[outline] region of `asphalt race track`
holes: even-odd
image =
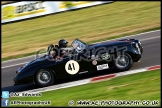
[[[150,66],[155,65],[159,65],[161,64],[160,60],[161,60],[160,52],[161,34],[161,30],[157,30],[152,32],[146,33],[144,33],[132,36],[133,37],[126,37],[129,38],[140,39],[143,47],[144,49],[143,56],[142,54],[141,62],[138,62],[134,63],[132,68],[131,69],[131,70],[141,68]],[[2,91],[5,90],[12,92],[16,92],[21,91],[34,89],[38,88],[40,88],[33,84],[21,85],[13,86],[13,79],[16,74],[16,72],[15,74],[17,68],[22,66],[24,63],[29,61],[35,57],[33,56],[23,59],[13,60],[15,61],[2,62],[2,68],[1,66],[2,76],[1,82],[2,86],[1,89]],[[71,79],[68,79],[57,81],[56,84],[59,84],[72,81],[76,81],[77,80],[89,78],[98,76],[99,75],[104,75],[109,73],[113,73],[116,72],[112,70],[108,70],[99,73],[89,74],[85,76],[83,74],[83,76]]]

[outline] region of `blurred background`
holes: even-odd
[[[105,40],[137,33],[147,31],[147,30],[158,29],[160,28],[160,2],[155,1],[147,2],[148,1],[136,2],[130,1],[124,2],[118,1],[116,2],[108,3],[89,7],[76,10],[72,11],[66,11],[58,13],[50,14],[45,16],[27,19],[25,20],[19,20],[15,22],[11,22],[2,24],[2,61],[10,59],[17,58],[34,54],[38,49],[43,48],[47,48],[48,45],[53,44],[58,44],[58,41],[63,38],[69,41],[69,46],[71,46],[71,42],[76,38],[78,38],[87,43],[91,43],[100,41]],[[1,1],[1,4],[12,3],[19,3],[15,1]],[[69,2],[64,3],[69,7]]]

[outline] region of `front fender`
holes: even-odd
[[[131,46],[127,48],[129,49],[125,52],[128,53],[130,55],[134,63],[135,62],[139,61],[140,57],[141,59],[141,55],[133,46],[132,48]]]
[[[18,73],[16,77],[15,75],[14,82],[17,84],[23,84],[32,83],[34,80],[33,81],[34,77],[33,78],[34,75],[40,67],[39,65],[41,64],[34,64],[36,65],[31,65],[26,67],[23,69],[22,70],[19,74]]]

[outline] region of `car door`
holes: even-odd
[[[63,58],[62,60],[57,60],[55,66],[54,65],[53,70],[57,71],[58,77],[61,78],[72,76],[73,76],[84,73],[88,72],[87,70],[88,68],[87,61],[79,57],[78,56],[80,55],[76,54],[74,55],[73,55],[70,57]]]
[[[102,50],[101,53],[96,53],[90,54],[88,62],[89,71],[98,71],[102,70],[109,69],[109,64],[110,54],[102,49],[100,50]],[[95,50],[97,50],[96,48]]]
[[[88,63],[89,71],[93,71],[91,72],[96,71],[107,69],[109,68],[108,62],[105,60],[99,59],[101,60],[95,59],[90,59]]]

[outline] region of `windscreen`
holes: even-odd
[[[72,43],[72,47],[79,53],[80,52],[84,49],[85,49],[87,45],[83,42],[78,39],[75,39]]]

